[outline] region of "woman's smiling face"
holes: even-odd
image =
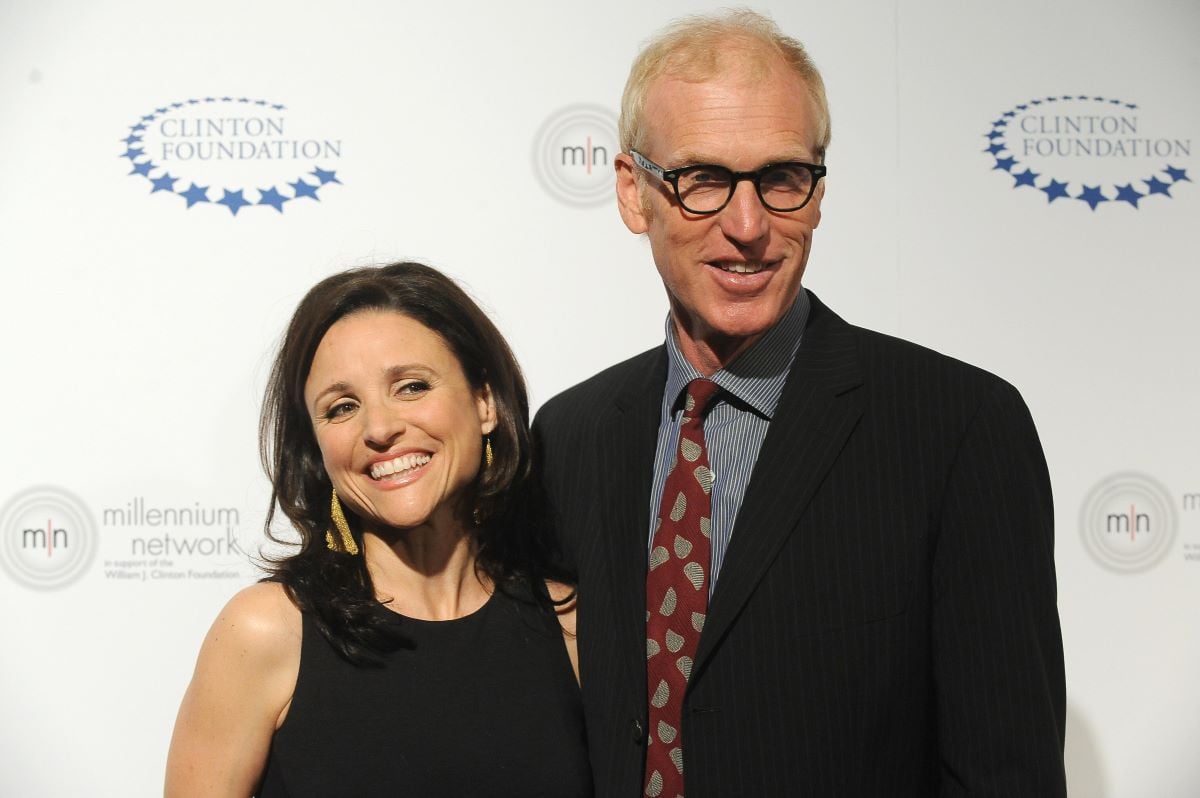
[[[470,511],[462,506],[464,490],[473,483],[480,467],[483,437],[495,427],[495,407],[488,389],[473,389],[453,352],[439,335],[408,316],[389,310],[364,310],[342,318],[331,326],[316,349],[303,393],[327,473],[339,495],[361,519],[368,530],[409,529],[425,525],[441,528],[462,526]]]

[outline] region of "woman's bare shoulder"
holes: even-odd
[[[221,611],[213,625],[207,641],[230,654],[240,652],[241,656],[270,659],[293,652],[297,655],[301,636],[302,622],[301,613],[282,584],[274,582],[261,582],[245,588],[234,595]]]
[[[166,788],[167,796],[249,795],[262,775],[272,735],[286,715],[296,683],[300,657],[302,630],[301,614],[280,583],[258,583],[239,591],[221,610],[202,644],[194,674],[182,701],[168,757]]]

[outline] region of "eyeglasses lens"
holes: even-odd
[[[730,170],[716,166],[698,166],[679,173],[677,190],[680,201],[687,210],[700,213],[712,212],[721,208],[731,198],[733,174]],[[778,164],[757,173],[759,190],[764,204],[772,210],[781,211],[795,210],[806,202],[812,192],[813,176],[808,167],[792,164]]]

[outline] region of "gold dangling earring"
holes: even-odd
[[[350,528],[344,514],[336,492],[336,487],[331,492],[331,507],[330,512],[334,527],[340,532],[341,544],[340,549],[335,540],[332,530],[327,531],[325,537],[327,548],[333,551],[345,550],[350,556],[359,554],[359,548],[351,533]]]

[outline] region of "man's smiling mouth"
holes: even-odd
[[[739,262],[718,261],[710,263],[713,266],[727,272],[739,274],[755,274],[760,272],[766,268],[766,264],[761,261]]]

